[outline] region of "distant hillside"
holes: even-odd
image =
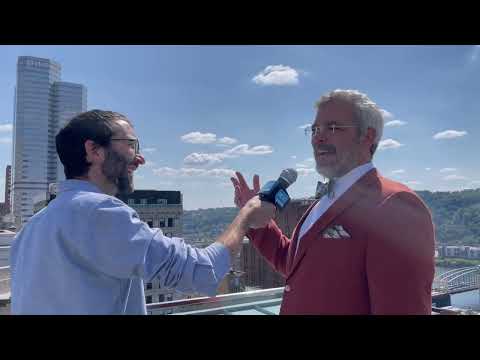
[[[217,208],[203,209],[188,211],[184,211],[183,222],[183,230],[184,238],[189,241],[194,241],[203,240],[207,242],[215,240],[226,228],[233,220],[238,213],[238,209],[234,207],[227,207],[223,208]]]
[[[455,245],[480,245],[480,188],[473,190],[466,190],[454,192],[439,192],[419,191],[418,193],[424,200],[431,210],[436,228],[437,242]]]
[[[437,242],[447,244],[455,245],[460,244],[480,246],[480,189],[474,190],[465,190],[457,192],[441,192],[419,191],[417,193],[431,209],[436,229]],[[226,228],[231,223],[239,210],[231,206],[226,208],[221,208],[203,209],[184,212],[184,228],[183,226],[184,237],[188,240],[215,240]]]

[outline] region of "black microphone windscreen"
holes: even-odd
[[[291,168],[287,169],[285,169],[281,172],[280,177],[281,178],[288,184],[288,186],[294,183],[297,179],[297,172],[295,169]]]

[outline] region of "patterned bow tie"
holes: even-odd
[[[335,196],[334,192],[334,188],[335,180],[333,179],[329,179],[328,181],[324,183],[319,181],[317,184],[316,192],[315,197],[316,199],[320,199],[323,195],[328,195],[329,198],[333,198]]]

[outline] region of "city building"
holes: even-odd
[[[0,217],[2,217],[8,214],[9,212],[9,211],[8,207],[6,203],[0,203]]]
[[[278,212],[276,218],[275,216],[275,221],[279,227],[286,236],[291,237],[292,234],[295,227],[301,218],[308,208],[316,199],[312,197],[313,198],[308,198],[292,199],[288,204],[283,210]]]
[[[217,290],[217,295],[244,292],[246,289],[244,281],[244,272],[232,269],[225,277],[220,284]]]
[[[182,237],[182,227],[183,205],[182,195],[180,191],[136,190],[130,195],[117,196],[126,204],[136,210],[141,220],[145,222],[151,227],[160,228],[167,237]],[[152,303],[182,299],[187,296],[171,289],[162,288],[158,280],[154,280],[145,284],[145,295],[147,303]]]
[[[10,268],[6,266],[0,266],[0,315],[5,315],[10,314],[11,293],[10,288]]]
[[[264,289],[284,286],[285,281],[282,275],[274,270],[260,254],[256,248],[251,243],[248,238],[244,238],[241,253],[241,268],[244,273],[243,281],[246,287],[256,287]],[[293,231],[296,225],[309,206],[314,202],[315,198],[308,198],[304,199],[292,199],[286,207],[276,215],[275,221],[285,235],[291,237]]]
[[[480,247],[468,246],[450,246],[440,245],[437,249],[440,257],[447,258],[455,258],[476,259],[480,259]]]
[[[16,234],[14,232],[6,230],[0,230],[0,268],[8,267],[10,264],[9,260],[10,252],[10,247]]]
[[[63,179],[63,168],[59,162],[55,145],[55,135],[63,124],[74,115],[87,110],[87,90],[83,85],[61,82],[61,68],[60,64],[52,60],[27,56],[20,56],[17,63],[17,79],[14,97],[14,119],[12,161],[13,169],[11,207],[18,230],[33,214],[33,208],[34,204],[46,199],[49,184]]]
[[[0,230],[0,246],[9,246],[11,245],[16,234],[17,233],[7,230]]]
[[[0,204],[0,217],[2,217],[10,213],[11,211],[10,192],[11,194],[11,165],[7,165],[6,169],[5,180],[5,195],[4,202]]]
[[[63,126],[72,118],[79,113],[87,110],[87,90],[85,86],[78,84],[60,81],[53,84],[53,104],[52,111],[55,121],[51,124],[54,136],[56,135]],[[55,146],[55,140],[53,136],[53,141],[54,153],[49,153],[48,161],[49,161],[48,167],[50,171],[49,175],[49,183],[59,182],[65,180],[65,177],[62,163],[56,153]]]
[[[10,252],[10,246],[0,246],[0,267],[5,267],[10,266],[9,258]]]

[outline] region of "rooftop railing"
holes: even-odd
[[[219,295],[215,297],[203,297],[149,304],[147,306],[147,313],[150,315],[165,315],[169,314],[178,315],[278,315],[283,295],[283,287],[277,288],[263,289],[230,294]]]

